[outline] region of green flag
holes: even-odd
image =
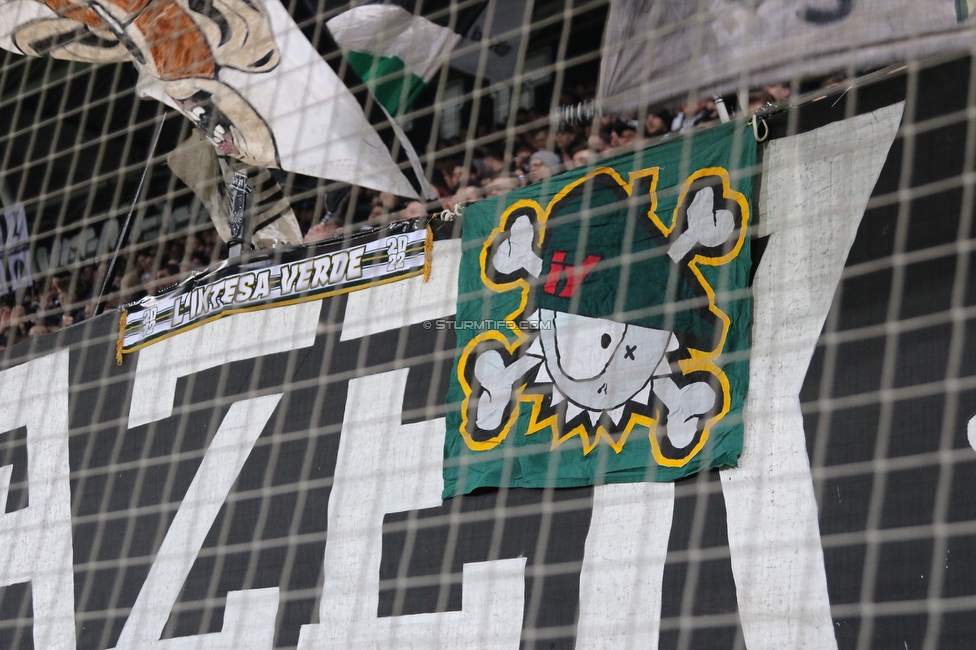
[[[446,498],[484,486],[567,487],[609,482],[672,481],[708,468],[735,466],[742,447],[742,406],[748,383],[750,247],[748,237],[756,144],[750,132],[729,124],[602,162],[600,167],[576,170],[466,208],[456,317],[457,353],[449,391],[444,473]]]
[[[452,31],[395,5],[362,5],[348,10],[325,23],[336,42],[346,51],[349,64],[370,89],[371,93],[390,115],[397,115],[408,109],[426,84],[433,76],[461,37]]]

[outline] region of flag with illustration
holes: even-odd
[[[708,468],[735,466],[742,449],[742,409],[748,383],[750,246],[748,236],[756,143],[750,131],[729,124],[605,161],[595,168],[579,169],[466,208],[456,321],[457,353],[449,389],[444,473],[446,498],[486,486],[567,487],[609,482],[672,481]]]

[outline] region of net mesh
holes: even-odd
[[[620,45],[606,41],[607,1],[411,2],[408,10],[464,37],[397,118],[437,199],[421,200],[279,169],[248,171],[252,183],[287,201],[305,243],[345,237],[407,217],[440,216],[428,284],[418,277],[329,298],[227,317],[156,343],[116,364],[119,308],[229,259],[212,205],[176,176],[166,159],[195,129],[174,107],[138,95],[139,71],[131,62],[97,64],[0,52],[0,192],[4,274],[0,312],[0,648],[146,648],[162,639],[180,648],[458,647],[813,648],[964,648],[976,637],[976,423],[976,284],[972,282],[976,93],[973,57],[967,52],[911,57],[890,66],[846,64],[827,74],[798,74],[761,87],[743,81],[724,96],[687,91],[622,112],[603,110],[597,97],[601,60]],[[777,420],[763,420],[764,436],[751,438],[749,393],[742,466],[663,483],[547,488],[484,488],[441,499],[445,417],[460,407],[446,400],[456,362],[455,301],[488,289],[457,288],[465,210],[492,198],[501,214],[507,193],[557,171],[583,168],[658,143],[691,141],[730,118],[751,138],[745,120],[757,110],[756,135],[769,134],[753,169],[755,222],[748,241],[757,275],[791,236],[800,250],[820,251],[816,225],[850,236],[827,274],[821,325],[807,343],[794,341],[793,321],[764,336],[784,368],[771,381],[798,385],[798,401],[766,385]],[[345,2],[298,0],[282,6],[344,81],[351,58],[336,49],[324,24],[350,8]],[[805,188],[801,204],[773,203],[777,188],[769,167],[790,160],[790,138],[804,138],[802,163],[827,164],[829,187]],[[905,102],[872,173],[856,175],[868,128],[898,102]],[[796,276],[768,277],[773,312],[790,312],[791,296],[816,293],[801,271],[813,263],[799,255]],[[867,202],[850,217],[818,195],[860,193]],[[838,142],[816,139],[833,125],[860,119]],[[647,42],[689,28],[680,22],[647,34]],[[373,86],[360,82],[350,89],[364,97]],[[285,257],[297,240],[271,251]],[[409,171],[401,145],[392,154]],[[680,164],[692,164],[689,143]]]

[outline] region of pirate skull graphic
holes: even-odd
[[[266,73],[278,67],[281,57],[265,6],[248,0],[209,0],[205,3],[179,0],[43,0],[30,10],[37,18],[18,25],[10,35],[10,47],[26,55],[99,63],[131,61],[140,73],[136,89],[139,97],[152,97],[181,111],[222,153],[252,165],[277,164],[277,148],[273,134],[265,119],[234,86],[242,79],[237,73]]]
[[[651,428],[652,444],[664,458],[680,462],[700,450],[709,424],[726,412],[729,399],[719,367],[710,361],[721,352],[726,329],[707,283],[697,271],[698,265],[734,256],[743,241],[748,208],[743,196],[730,188],[726,171],[713,167],[694,173],[684,184],[670,226],[655,215],[657,168],[634,173],[627,184],[610,168],[597,169],[559,193],[545,212],[528,200],[514,203],[481,252],[483,280],[498,292],[519,286],[523,291],[518,327],[519,340],[514,344],[502,332],[489,332],[474,339],[463,352],[459,370],[469,395],[463,406],[463,433],[470,447],[486,450],[503,439],[518,416],[521,401],[534,404],[530,433],[552,426],[554,447],[578,435],[587,454],[603,439],[619,453],[636,424]]]

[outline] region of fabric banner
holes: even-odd
[[[412,14],[402,7],[393,5],[366,5],[353,8],[328,21],[326,25],[337,44],[346,50],[349,63],[389,114],[398,115],[407,110],[428,81],[433,77],[461,36],[418,15]]]
[[[466,212],[456,322],[458,354],[450,389],[445,448],[445,497],[484,486],[567,487],[604,482],[671,481],[710,467],[736,466],[742,443],[741,409],[748,382],[750,247],[747,242],[756,144],[751,133],[729,124],[694,136],[610,160],[604,167],[571,172],[490,201],[475,203]]]
[[[24,205],[18,205],[4,211],[0,217],[0,295],[17,290],[30,284],[32,273],[29,238],[30,234],[27,223]]]
[[[222,152],[251,165],[280,168],[297,173],[351,183],[401,196],[416,197],[418,192],[392,159],[390,150],[364,114],[355,97],[309,42],[279,1],[220,0],[202,3],[173,0],[122,2],[0,0],[0,47],[21,54],[97,63],[133,62],[139,73],[138,95],[156,99],[180,111]]]
[[[766,0],[759,2],[732,2],[717,0],[696,3],[679,0],[614,0],[611,4],[604,42],[615,44],[603,52],[598,98],[605,112],[630,111],[686,95],[691,90],[703,95],[736,92],[741,88],[785,81],[798,77],[869,68],[954,49],[969,49],[974,37],[967,1],[921,0]]]
[[[416,219],[392,224],[383,229],[274,254],[265,253],[242,262],[228,261],[216,269],[192,276],[169,291],[157,296],[150,296],[125,307],[120,325],[119,356],[130,353],[171,335],[230,314],[284,304],[290,304],[353,291],[421,273],[424,266],[427,229],[416,227]]]
[[[232,216],[232,182],[237,171],[246,171],[249,185],[252,190],[245,213],[254,230],[250,241],[256,248],[272,248],[286,244],[299,245],[302,241],[302,233],[290,204],[277,182],[267,168],[246,165],[228,156],[219,156],[198,131],[192,131],[188,138],[167,154],[167,164],[176,176],[188,186],[206,208],[221,239],[226,242],[231,238],[230,223]]]
[[[526,19],[525,10],[525,0],[508,0],[501,2],[487,3],[484,9],[469,28],[464,32],[464,36],[456,48],[457,56],[452,57],[451,66],[476,77],[480,74],[494,82],[501,82],[512,78],[516,72],[518,54],[522,38],[522,25]]]

